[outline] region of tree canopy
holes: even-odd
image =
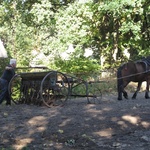
[[[150,1],[144,0],[69,0],[23,0],[4,0],[0,2],[0,37],[3,42],[9,56],[9,58],[17,58],[18,64],[20,66],[28,66],[34,63],[46,65],[50,68],[73,73],[81,72],[96,71],[103,68],[110,68],[118,66],[121,63],[130,59],[134,60],[144,56],[149,55],[150,49]],[[73,45],[73,51],[68,51],[69,45]],[[70,56],[65,60],[63,54],[66,53]],[[85,55],[88,51],[91,54]]]

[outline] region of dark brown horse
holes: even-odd
[[[127,99],[128,99],[128,95],[126,91],[124,89],[129,83],[130,82],[137,82],[138,84],[137,88],[135,92],[132,97],[132,99],[136,99],[137,93],[139,92],[143,81],[146,81],[147,85],[146,86],[145,97],[146,99],[150,98],[149,95],[150,76],[150,56],[148,57],[136,62],[133,62],[131,61],[122,65],[118,68],[117,75],[117,80],[118,96],[118,100],[122,100],[122,94]]]

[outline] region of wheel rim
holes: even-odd
[[[20,103],[21,99],[21,78],[17,73],[11,80],[9,83],[8,89],[9,93],[10,96],[12,101],[16,104]]]
[[[41,83],[40,92],[41,98],[44,104],[49,107],[53,106],[60,105],[64,104],[68,98],[69,92],[69,86],[67,78],[63,73],[55,71],[52,71],[46,75],[43,79]]]

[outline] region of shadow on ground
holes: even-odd
[[[110,150],[115,149],[128,150],[126,149],[134,150],[136,147],[136,150],[146,150],[150,148],[150,110],[149,112],[150,104],[150,100],[143,99],[143,93],[139,94],[139,95],[137,100],[127,100],[117,101],[115,95],[105,95],[101,101],[101,103],[96,105],[94,104],[87,104],[86,99],[82,98],[78,98],[69,100],[65,106],[61,107],[57,107],[49,108],[42,106],[42,107],[30,105],[16,105],[8,106],[0,105],[0,149],[25,150],[93,150]]]

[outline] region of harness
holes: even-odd
[[[146,73],[150,71],[149,66],[150,68],[150,56],[147,57],[142,59],[136,62],[139,63],[137,62],[141,63],[141,62],[145,64],[145,69]]]

